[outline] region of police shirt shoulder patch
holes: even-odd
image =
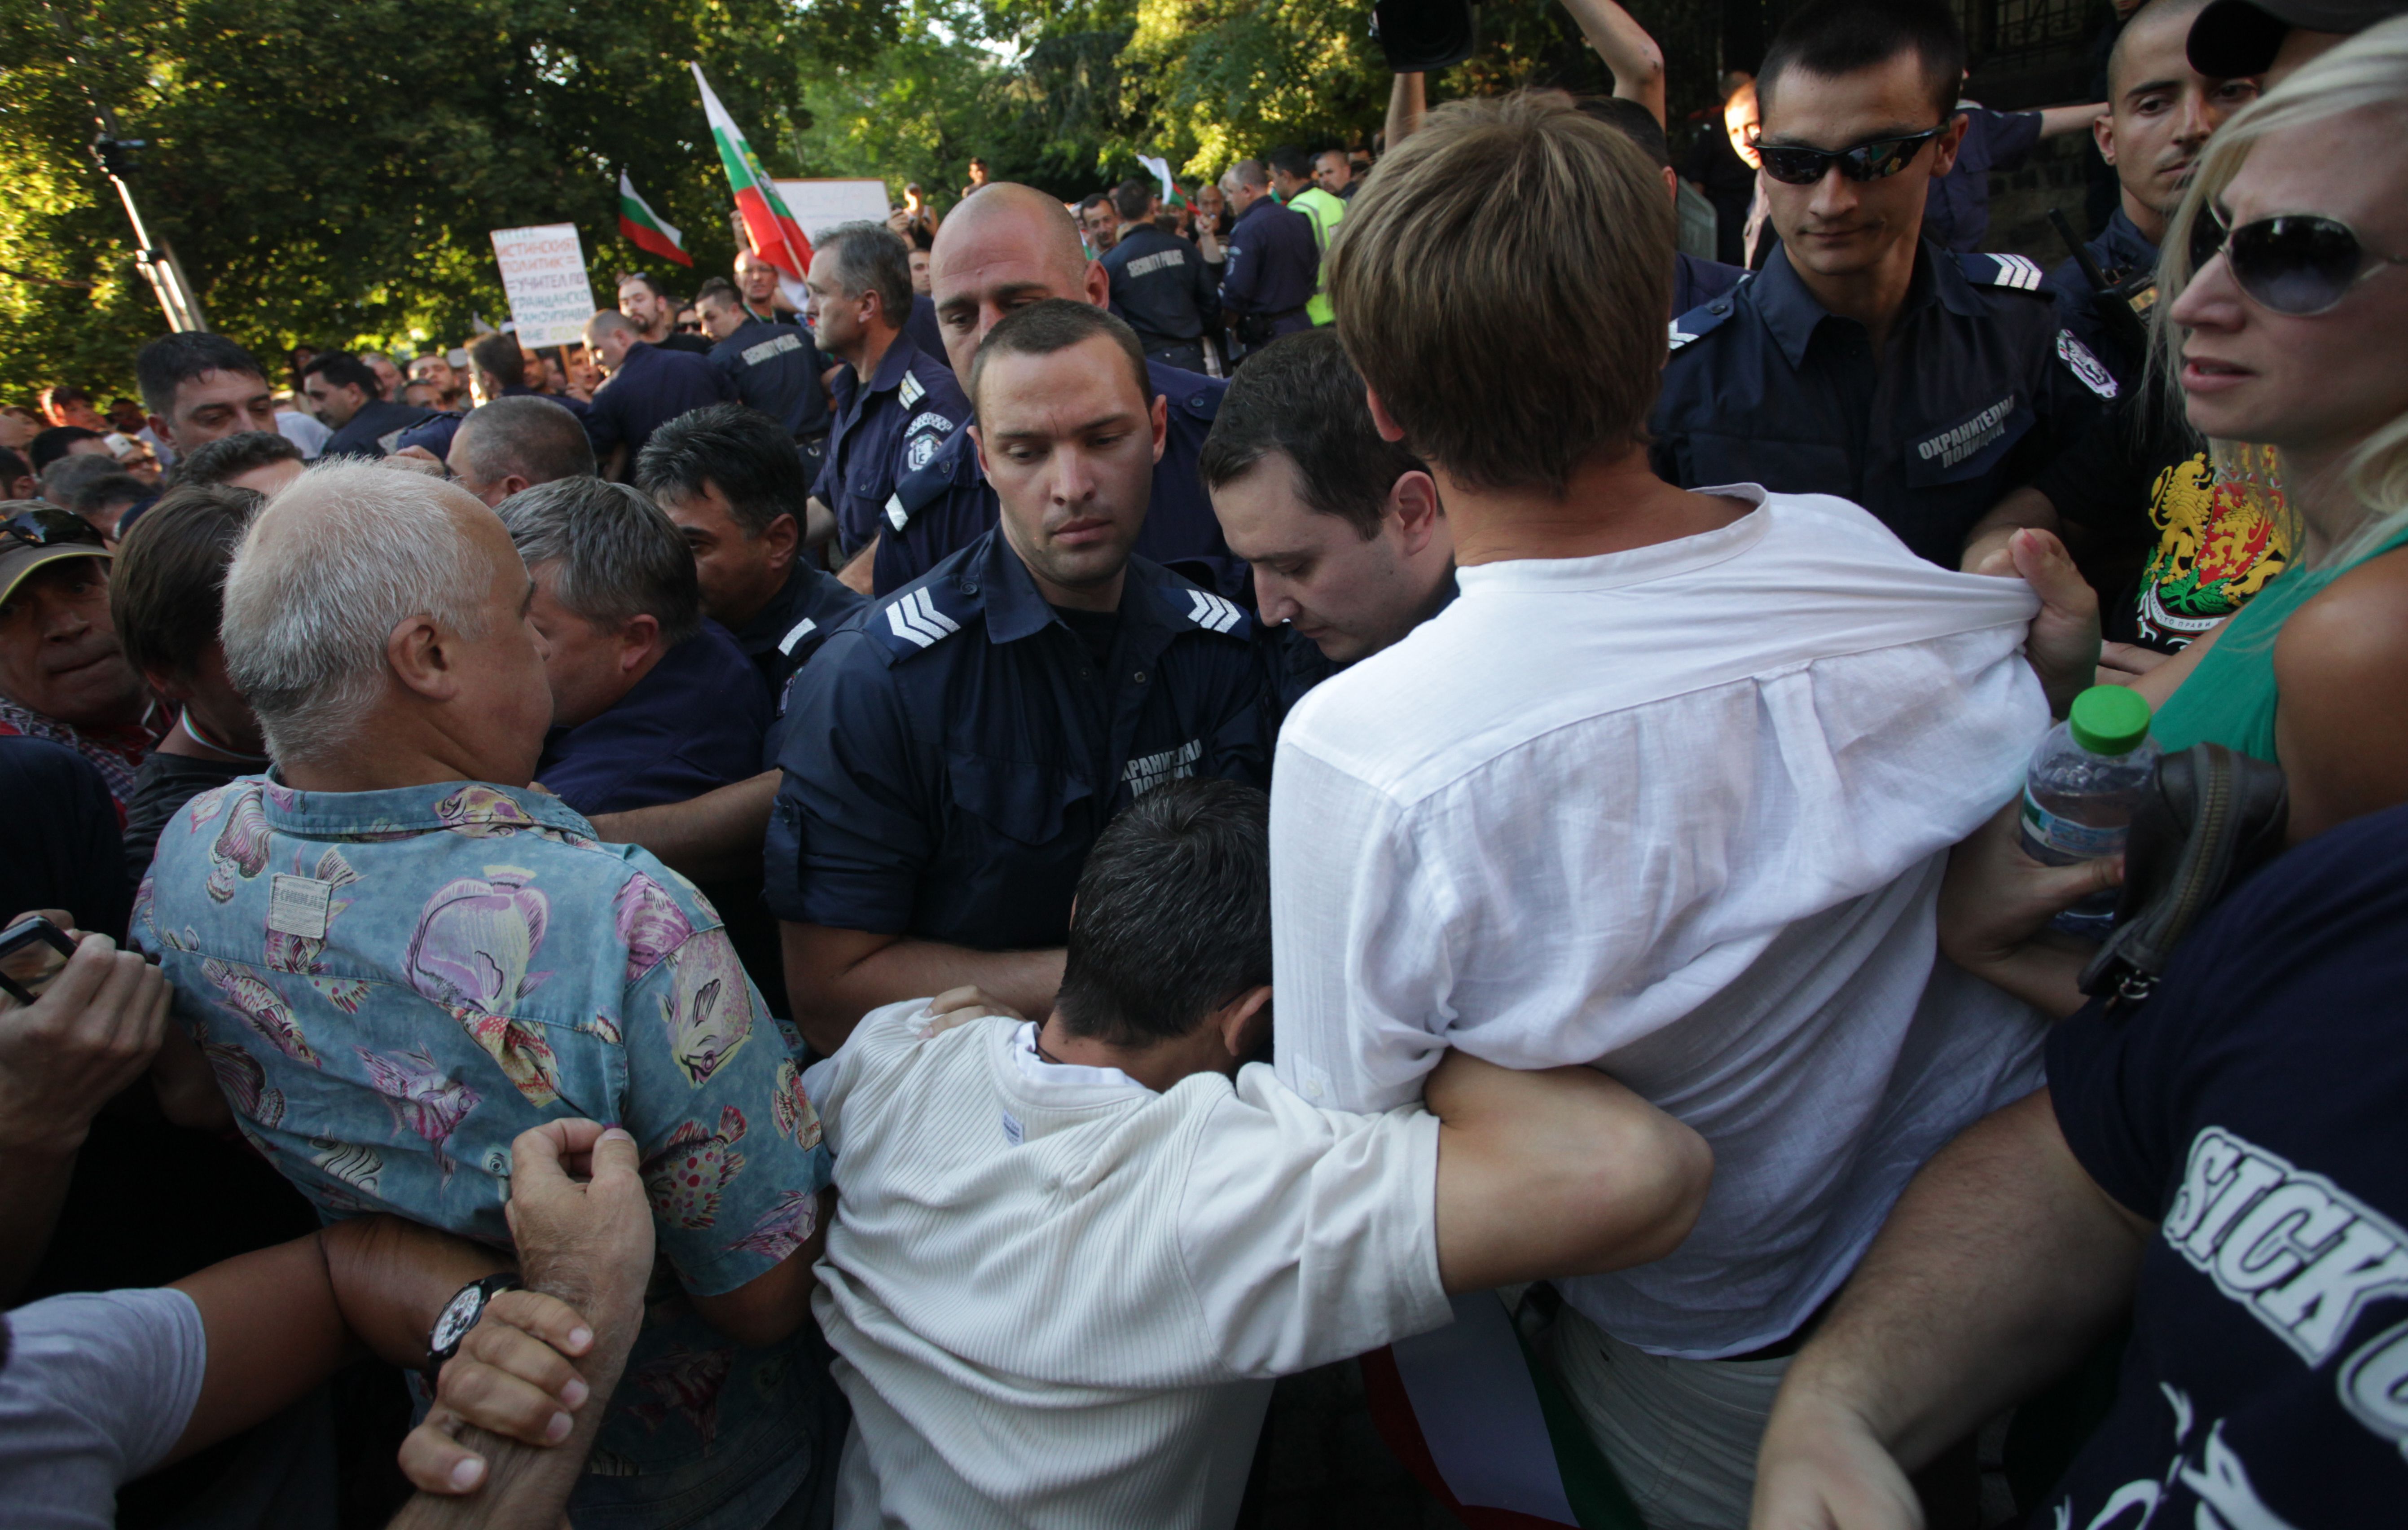
[[[1727,293],[1671,321],[1669,330],[1669,349],[1674,352],[1680,350],[1727,322],[1738,307],[1734,293]]]
[[[953,426],[953,422],[939,413],[926,410],[913,418],[907,426],[904,457],[906,471],[915,473],[928,465]]]
[[[2109,371],[2087,348],[2068,330],[2059,329],[2055,342],[2057,355],[2078,379],[2101,398],[2112,400],[2119,395],[2120,386]]]
[[[1246,636],[1247,616],[1242,608],[1220,595],[1191,587],[1186,593],[1190,600],[1189,619],[1197,626],[1215,633],[1241,637]]]
[[[907,657],[930,648],[959,631],[972,603],[961,598],[950,583],[924,583],[906,591],[890,600],[867,622],[867,630],[896,657]]]
[[[2046,273],[2037,263],[2024,256],[2008,253],[1998,254],[1973,252],[1956,254],[1961,272],[1972,284],[2035,293],[2039,292]]]
[[[926,393],[926,390],[912,372],[906,371],[898,388],[899,402],[907,408],[914,405]]]

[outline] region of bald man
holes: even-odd
[[[1111,284],[1102,265],[1087,256],[1077,226],[1058,200],[1025,186],[996,182],[950,214],[937,234],[931,256],[931,293],[949,360],[956,377],[965,378],[986,334],[1002,316],[1043,298],[1067,298],[1107,308]],[[1247,587],[1243,564],[1230,553],[1197,478],[1197,460],[1226,386],[1223,381],[1156,363],[1148,364],[1151,386],[1168,405],[1168,439],[1154,472],[1151,508],[1134,551],[1211,590],[1240,599]],[[874,564],[874,590],[882,595],[906,584],[997,524],[998,502],[981,471],[968,431],[956,431],[927,465],[903,478],[886,507]]]
[[[2092,124],[2096,143],[2119,182],[2119,207],[2086,250],[2112,283],[2124,283],[2154,269],[2168,220],[2189,182],[2192,167],[2209,137],[2231,113],[2257,97],[2259,83],[2253,78],[2212,78],[2193,67],[2186,53],[2186,38],[2207,0],[2151,0],[2133,15],[2118,36],[2109,61],[2110,109]],[[2070,259],[2051,272],[2042,288],[2055,297],[2066,326],[2102,361],[2121,383],[2132,380],[2144,362],[2144,335],[2132,323],[2112,324],[2078,260]]]
[[[701,355],[660,349],[643,340],[636,325],[617,310],[601,310],[589,319],[584,331],[588,348],[610,376],[594,396],[584,424],[604,476],[619,481],[658,425],[691,410],[735,399],[734,385]]]

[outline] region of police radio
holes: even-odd
[[[2061,210],[2050,208],[2049,219],[2072,253],[2094,294],[2095,309],[2106,329],[2131,357],[2147,355],[2150,315],[2159,298],[2154,266],[2136,272],[2102,269],[2085,243],[2079,239]]]

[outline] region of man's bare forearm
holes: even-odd
[[[1049,1014],[1061,982],[1065,952],[1059,949],[1029,951],[984,951],[928,940],[895,939],[789,924],[783,926],[786,979],[799,1024],[812,1048],[825,1056],[839,1049],[862,1016],[883,1005],[939,994],[958,987],[976,986],[999,1002],[1035,1020]],[[860,942],[853,951],[841,949],[849,939]]]
[[[1966,572],[1981,572],[1984,564],[2006,550],[2010,539],[2019,529],[2035,528],[2056,534],[2061,531],[2061,520],[2051,500],[2037,489],[2027,485],[2007,494],[1969,531],[1959,567]]]
[[[1613,79],[1613,95],[1641,103],[1662,126],[1666,117],[1664,66],[1660,46],[1616,0],[1564,0],[1584,37],[1607,65]]]
[[[2128,1306],[2150,1227],[2107,1197],[2074,1159],[2059,1131],[2044,1089],[1970,1127],[1918,1174],[1900,1199],[1820,1331],[1800,1353],[1784,1380],[1783,1405],[1841,1408],[1859,1417],[1908,1471],[2070,1367]]]
[[[1391,94],[1384,125],[1384,150],[1390,152],[1418,129],[1426,108],[1425,77],[1421,72],[1397,73],[1393,78]]]
[[[346,1326],[383,1361],[406,1368],[417,1368],[427,1363],[425,1342],[445,1304],[467,1283],[513,1267],[513,1259],[502,1251],[396,1217],[380,1215],[350,1219],[326,1228],[322,1235],[329,1278]]]
[[[681,873],[696,880],[735,879],[760,876],[764,842],[781,773],[772,769],[687,801],[595,816],[591,821],[598,836],[607,842],[638,844]]]

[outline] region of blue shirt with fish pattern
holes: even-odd
[[[675,1289],[722,1294],[774,1268],[810,1236],[831,1161],[798,1075],[799,1040],[767,1015],[708,901],[640,848],[600,843],[580,815],[543,793],[464,782],[359,794],[307,793],[253,776],[195,797],[167,827],[136,900],[132,937],[173,982],[177,1015],[206,1053],[244,1135],[332,1220],[383,1210],[505,1248],[509,1149],[517,1135],[548,1119],[580,1117],[621,1123],[638,1138],[662,1251],[678,1281],[660,1281],[589,1472],[638,1478],[748,1443],[809,1367],[786,1346],[740,1351],[701,1322]]]

